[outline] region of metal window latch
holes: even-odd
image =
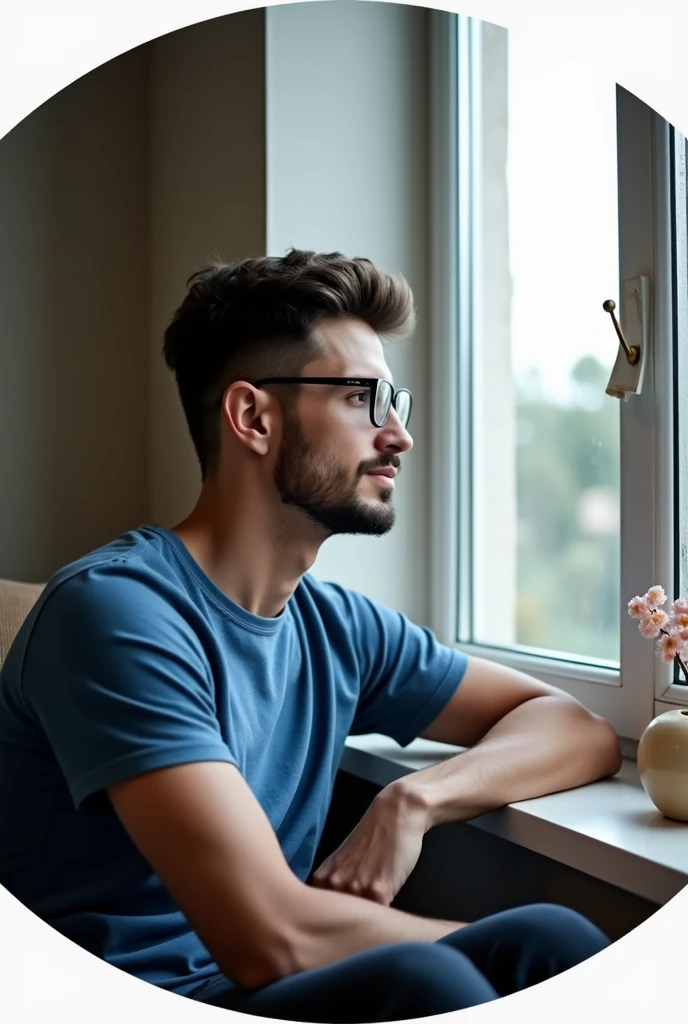
[[[628,360],[629,364],[634,365],[637,363],[640,357],[640,350],[638,346],[630,346],[626,340],[620,325],[614,313],[616,306],[614,300],[608,299],[603,304],[603,309],[610,314],[616,332]]]
[[[620,345],[607,388],[605,393],[626,402],[630,395],[639,395],[642,388],[646,359],[651,333],[651,309],[650,278],[644,274],[634,278],[624,280],[621,298],[624,329],[623,331],[614,313],[616,306],[614,300],[608,299],[603,304],[604,311],[610,314]]]

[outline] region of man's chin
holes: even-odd
[[[341,524],[336,528],[331,529],[328,536],[358,536],[381,537],[386,535],[392,529],[393,523],[389,522],[363,523],[359,522],[355,524]]]
[[[374,508],[378,507],[382,504],[387,505],[391,503],[394,493],[394,488],[381,487],[377,482],[366,479],[366,483],[362,489],[357,491],[357,496],[359,501],[369,507]],[[363,495],[360,490],[364,490]]]
[[[395,524],[395,512],[390,504],[383,505],[379,500],[372,502],[360,500],[356,511],[347,510],[335,515],[331,514],[323,517],[320,521],[330,535],[356,535],[379,536],[387,534]]]
[[[387,534],[394,525],[396,517],[393,507],[388,503],[384,504],[379,500],[360,503],[366,509],[361,508],[360,513],[351,519],[348,524],[349,528],[342,531],[352,534],[375,536],[381,536]]]

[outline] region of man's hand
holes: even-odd
[[[390,904],[413,870],[420,855],[424,835],[429,825],[427,811],[420,801],[401,781],[386,787],[375,799],[359,823],[337,850],[326,859],[313,875],[313,885],[361,897],[386,905]]]
[[[360,952],[400,941],[434,942],[462,927],[461,923],[420,917],[342,893],[307,887],[292,873],[266,814],[236,767],[223,762],[196,762],[151,771],[112,786],[107,790],[112,804],[125,829],[163,883],[223,973],[243,988],[255,989],[298,973],[333,964]],[[228,919],[237,927],[226,928]]]

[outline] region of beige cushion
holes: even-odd
[[[0,667],[3,662],[17,632],[37,599],[44,588],[45,584],[32,584],[0,579]]]

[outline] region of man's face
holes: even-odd
[[[396,521],[392,501],[395,480],[389,475],[400,469],[399,455],[412,447],[412,440],[392,409],[383,428],[374,428],[369,415],[370,390],[353,387],[310,384],[302,386],[295,407],[285,406],[283,436],[274,470],[274,479],[282,501],[298,508],[330,534],[357,534],[384,535]],[[355,320],[321,322],[319,330],[325,344],[323,356],[305,366],[299,376],[380,377],[392,381],[379,338],[365,323]]]

